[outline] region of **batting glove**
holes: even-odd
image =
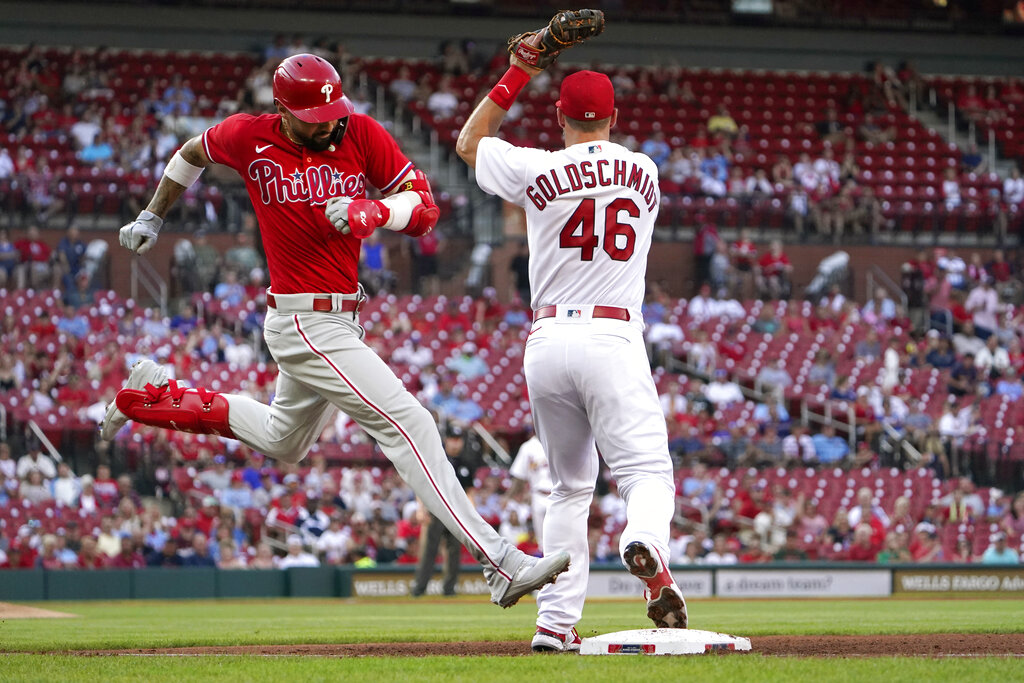
[[[390,216],[390,211],[381,201],[361,199],[340,196],[329,199],[325,206],[325,215],[335,228],[343,234],[350,234],[359,239],[366,239],[376,228],[384,226]]]
[[[119,241],[122,246],[138,254],[143,254],[153,247],[157,239],[159,231],[164,223],[163,219],[148,210],[143,210],[135,221],[122,227],[119,232]]]

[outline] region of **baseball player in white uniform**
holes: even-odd
[[[365,342],[357,317],[364,298],[356,276],[361,239],[382,228],[421,238],[432,230],[439,216],[425,175],[416,170],[381,124],[353,110],[334,66],[313,54],[299,54],[285,59],[274,73],[273,88],[277,113],[258,116],[237,113],[186,142],[170,161],[146,211],[120,230],[120,243],[135,253],[144,253],[154,244],[169,208],[212,162],[231,166],[244,177],[261,231],[271,278],[264,338],[280,370],[273,400],[269,406],[247,397],[179,385],[150,360],[140,361],[106,412],[100,436],[110,440],[128,420],[170,429],[234,438],[275,459],[294,464],[303,458],[339,409],[371,435],[426,506],[481,563],[494,602],[506,608],[567,569],[569,556],[563,553],[544,558],[530,558],[503,539],[474,509],[446,456],[433,418]],[[379,188],[386,197],[381,201],[365,199],[367,182]]]
[[[514,146],[494,136],[512,100],[538,70],[512,56],[509,72],[479,105],[461,130],[456,152],[475,170],[478,184],[485,191],[525,208],[530,255],[529,273],[534,299],[534,325],[526,345],[524,364],[535,427],[549,459],[553,488],[543,535],[545,552],[568,550],[575,560],[565,579],[540,591],[534,650],[563,652],[580,649],[575,627],[581,616],[588,582],[587,520],[599,466],[597,448],[609,467],[627,507],[627,523],[620,540],[620,553],[629,571],[644,581],[650,594],[648,616],[660,627],[686,627],[686,603],[667,566],[670,524],[674,511],[674,487],[664,419],[645,351],[641,312],[647,259],[660,200],[657,167],[650,158],[608,141],[617,117],[612,84],[606,75],[590,71],[574,72],[562,81],[555,114],[564,134],[565,148],[554,152]]]
[[[543,527],[552,488],[552,484],[548,459],[538,436],[534,434],[520,446],[520,447],[509,469],[509,474],[517,481],[513,483],[512,494],[516,494],[520,486],[528,485],[531,496],[531,519],[537,543],[543,547]]]

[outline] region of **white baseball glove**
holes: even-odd
[[[148,210],[142,210],[136,220],[122,227],[119,232],[119,241],[122,246],[138,254],[142,254],[148,251],[155,243],[164,220]]]

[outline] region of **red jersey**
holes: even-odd
[[[45,263],[49,261],[51,251],[48,245],[41,241],[37,240],[30,240],[26,238],[18,241],[14,243],[14,247],[18,250],[22,262],[26,263],[33,262]]]
[[[337,196],[365,198],[367,182],[386,194],[414,168],[392,137],[379,123],[364,115],[352,114],[341,143],[321,153],[292,143],[281,130],[281,116],[277,114],[256,116],[237,113],[207,130],[202,136],[204,151],[211,162],[227,165],[239,172],[245,182],[260,228],[270,276],[271,288],[276,294],[356,292],[360,239],[338,232],[323,213],[327,199]]]
[[[732,254],[735,266],[742,271],[747,271],[751,270],[757,258],[757,248],[750,240],[736,240],[731,246],[730,250]]]
[[[758,263],[763,273],[766,277],[777,276],[785,272],[786,267],[790,265],[790,261],[785,254],[781,254],[776,258],[771,252],[767,252],[759,258]]]

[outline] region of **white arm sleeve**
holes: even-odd
[[[397,231],[404,229],[409,225],[414,207],[422,203],[422,197],[415,191],[404,191],[384,198],[380,201],[390,209],[390,218],[381,227]]]

